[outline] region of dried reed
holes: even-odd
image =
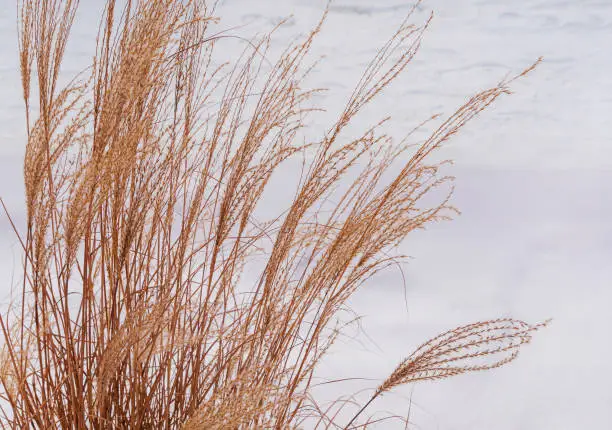
[[[314,371],[336,337],[335,318],[354,291],[375,273],[395,261],[385,253],[412,231],[453,214],[448,192],[435,206],[426,205],[422,198],[453,180],[439,173],[440,164],[428,162],[429,156],[466,123],[508,90],[509,79],[472,97],[415,148],[404,141],[397,143],[381,131],[382,122],[365,128],[359,137],[346,140],[346,130],[361,109],[402,72],[415,54],[429,21],[414,27],[407,18],[370,63],[338,117],[321,139],[299,144],[305,117],[314,108],[309,101],[316,90],[301,89],[309,69],[302,64],[324,20],[300,43],[290,47],[269,67],[266,62],[269,37],[249,42],[241,56],[215,67],[214,54],[223,36],[210,32],[215,10],[199,0],[107,1],[92,66],[64,87],[59,87],[60,70],[79,0],[22,0],[19,4],[19,51],[28,138],[24,163],[27,216],[23,230],[14,225],[24,254],[21,296],[2,317],[1,421],[4,428],[137,429],[295,428],[312,418],[325,427],[341,426],[318,409],[310,393]],[[457,328],[427,343],[398,367],[376,392],[373,399],[400,384],[493,367],[509,361],[537,327],[508,319]],[[280,217],[262,220],[254,215],[279,164],[308,153],[294,198]],[[253,288],[240,287],[245,268],[262,255],[266,258]],[[512,354],[491,364],[470,366],[472,358],[499,353]],[[329,213],[322,209],[333,195],[336,202]],[[341,196],[334,194],[339,183],[348,184]],[[399,174],[391,166],[402,162]]]

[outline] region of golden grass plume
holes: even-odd
[[[27,128],[24,168],[26,216],[23,228],[13,223],[24,253],[21,296],[0,319],[3,341],[0,389],[3,428],[131,429],[297,428],[311,418],[330,429],[343,426],[322,416],[310,393],[314,372],[337,336],[336,319],[353,293],[371,276],[396,261],[386,253],[417,228],[452,216],[450,177],[441,175],[439,163],[428,161],[435,150],[507,90],[512,78],[472,97],[415,146],[384,134],[384,121],[365,125],[357,137],[346,136],[358,113],[404,70],[416,53],[429,22],[411,25],[412,11],[368,65],[341,112],[317,140],[304,131],[306,116],[315,109],[311,98],[318,90],[305,90],[305,59],[325,17],[302,41],[287,48],[276,61],[268,62],[269,35],[247,43],[240,57],[217,61],[224,35],[210,30],[217,21],[214,7],[200,0],[106,1],[92,64],[66,85],[60,85],[62,63],[79,3],[75,0],[23,0],[19,2],[19,53]],[[399,366],[376,392],[375,397],[400,384],[505,364],[538,327],[512,320],[497,320],[456,329],[430,341]],[[256,211],[280,164],[304,156],[301,177],[293,198],[281,215],[262,220]],[[476,356],[510,352],[510,357],[477,368],[469,364]],[[245,279],[246,268],[263,258],[253,283]],[[423,201],[438,188],[446,191],[434,206]]]

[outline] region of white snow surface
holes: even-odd
[[[514,94],[502,98],[447,144],[439,155],[456,160],[450,172],[457,177],[454,203],[463,213],[456,220],[435,225],[408,238],[398,251],[415,257],[404,267],[406,291],[399,271],[391,269],[371,280],[350,304],[363,318],[362,325],[369,337],[339,341],[321,371],[324,376],[336,378],[365,377],[373,379],[320,390],[322,398],[330,398],[346,389],[374,388],[414,347],[437,333],[461,324],[509,315],[534,322],[553,317],[553,323],[522,350],[518,360],[501,369],[403,388],[383,397],[373,408],[407,414],[412,395],[411,430],[527,430],[612,429],[612,311],[612,220],[612,123],[612,0],[431,0],[423,2],[414,16],[415,23],[422,23],[433,9],[435,15],[418,55],[402,76],[360,118],[366,127],[391,112],[394,116],[388,131],[400,136],[434,112],[450,113],[471,95],[532,64],[540,55],[545,59],[533,73],[512,85]],[[330,90],[319,100],[330,113],[316,117],[315,130],[338,111],[369,60],[402,20],[412,4],[398,0],[335,0],[310,58],[325,56],[313,75],[312,84]],[[22,158],[25,146],[23,106],[17,64],[16,14],[13,0],[0,0],[0,195],[17,221],[23,218]],[[272,54],[312,28],[322,14],[326,0],[224,0],[217,9],[223,28],[235,27],[230,33],[248,37],[268,31],[283,18],[291,17],[274,35]],[[83,0],[63,72],[76,73],[91,58],[101,1]],[[19,248],[5,216],[0,217],[0,291],[6,296],[19,275]],[[388,422],[377,428],[404,428]],[[240,45],[228,40],[228,45],[237,50]]]

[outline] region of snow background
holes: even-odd
[[[534,322],[553,317],[553,324],[537,336],[514,363],[494,371],[457,377],[436,383],[423,383],[384,397],[373,409],[391,409],[405,415],[412,392],[411,428],[427,430],[517,430],[612,429],[612,335],[612,294],[609,283],[612,278],[612,224],[610,220],[612,181],[612,56],[612,0],[479,0],[425,0],[413,20],[421,24],[433,9],[436,14],[418,55],[406,71],[361,118],[366,126],[390,111],[395,115],[389,130],[399,136],[436,111],[449,114],[469,96],[526,67],[543,55],[544,61],[530,76],[513,84],[514,95],[502,98],[447,144],[440,156],[456,160],[451,172],[457,177],[454,204],[464,213],[452,222],[437,224],[409,238],[400,250],[415,257],[405,268],[406,293],[398,270],[390,270],[372,280],[355,298],[352,308],[364,317],[362,325],[373,342],[362,336],[363,345],[348,340],[340,342],[322,371],[336,378],[358,376],[374,378],[358,384],[356,388],[374,388],[413,348],[435,334],[460,324],[508,315]],[[370,59],[399,24],[412,5],[400,0],[335,0],[311,56],[326,55],[313,77],[313,85],[330,89],[321,101],[334,116]],[[15,9],[13,0],[0,0],[0,195],[17,221],[23,218],[22,158],[25,144],[23,110],[18,72]],[[322,0],[224,0],[217,9],[225,27],[241,26],[232,32],[247,37],[270,30],[280,19],[293,16],[273,37],[273,47],[280,49],[316,24],[327,2]],[[64,67],[67,74],[76,72],[89,60],[101,1],[83,0]],[[19,267],[18,247],[5,217],[0,217],[0,289],[4,297],[10,289],[12,272]]]

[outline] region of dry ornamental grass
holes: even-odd
[[[433,206],[423,202],[435,189],[447,189],[453,178],[439,174],[440,163],[429,162],[432,153],[532,68],[472,97],[415,146],[384,134],[384,121],[363,127],[358,138],[343,138],[358,113],[404,70],[416,53],[429,22],[412,26],[409,15],[369,64],[338,117],[318,140],[304,132],[306,116],[315,109],[310,98],[317,92],[301,87],[310,69],[303,64],[325,17],[303,41],[286,49],[275,62],[267,65],[269,37],[247,42],[241,56],[221,65],[212,59],[224,36],[209,29],[216,19],[213,7],[200,0],[106,1],[92,64],[66,86],[59,87],[60,71],[78,0],[22,0],[19,4],[19,51],[27,127],[24,173],[27,214],[23,229],[13,224],[23,251],[22,293],[0,319],[2,338],[2,369],[0,373],[1,421],[3,428],[132,429],[363,428],[371,421],[360,421],[373,400],[399,385],[496,367],[511,361],[539,326],[513,320],[494,320],[457,328],[430,340],[400,364],[362,407],[355,408],[351,421],[341,422],[337,411],[319,406],[311,393],[313,373],[339,333],[337,317],[353,293],[370,277],[396,261],[388,252],[412,231],[453,215],[449,192]],[[281,216],[263,220],[254,213],[280,164],[308,154],[293,198]],[[255,284],[245,290],[241,277],[250,263],[264,259]],[[401,162],[399,172],[390,167]]]

